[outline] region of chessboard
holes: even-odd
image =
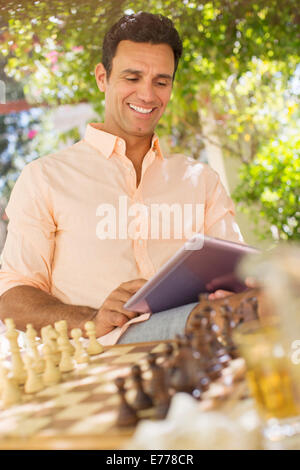
[[[64,374],[60,383],[48,387],[33,395],[22,394],[22,402],[2,410],[0,414],[0,449],[114,449],[121,448],[134,433],[135,426],[119,427],[117,421],[120,399],[118,395],[115,380],[121,377],[126,378],[130,377],[132,367],[138,363],[143,370],[147,371],[147,359],[149,354],[163,355],[167,344],[163,342],[151,342],[126,345],[120,345],[104,348],[103,353],[92,357],[88,365],[77,365],[75,370]],[[220,380],[215,382],[202,405],[207,405],[208,409],[223,405],[237,387],[241,387],[238,394],[237,399],[243,398],[245,394],[244,383],[239,381],[233,386],[230,379],[226,385]],[[138,419],[152,419],[154,409],[150,408],[139,412]],[[235,369],[241,373],[239,359],[233,361],[227,372]],[[134,391],[129,379],[127,396],[129,404],[133,398]],[[227,377],[232,374],[228,372]]]
[[[34,355],[23,354],[27,378],[19,381],[20,367],[20,357],[15,349],[16,335],[13,323],[9,319],[7,337],[10,338],[11,354],[1,362],[2,379],[0,385],[2,396],[0,403],[0,449],[122,449],[134,434],[137,424],[144,419],[157,420],[165,418],[173,396],[178,392],[190,393],[199,403],[199,410],[221,409],[249,396],[245,375],[245,365],[243,359],[239,357],[229,335],[232,322],[225,321],[226,341],[222,343],[215,330],[216,324],[209,322],[215,312],[200,302],[192,317],[189,332],[170,341],[163,341],[101,347],[92,339],[87,347],[80,346],[82,360],[74,361],[68,350],[67,340],[56,338],[59,344],[60,360],[53,366],[53,354],[49,351],[55,342],[54,327],[45,327],[43,350],[47,363],[32,380],[33,364],[37,367],[38,362]],[[48,380],[36,391],[29,388],[36,384],[36,377],[48,377],[45,371],[50,363],[53,373],[63,364],[58,380]],[[18,399],[5,401],[3,390],[14,386],[11,396],[17,391]],[[27,333],[32,352],[38,353],[34,350],[35,332],[30,324]],[[223,318],[234,318],[227,303],[223,309]],[[73,340],[77,341],[78,352],[78,335],[73,334]],[[17,367],[14,380],[12,368]],[[12,376],[8,381],[8,370]],[[89,350],[93,340],[93,347]]]

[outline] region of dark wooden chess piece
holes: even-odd
[[[207,315],[201,315],[200,313],[195,315],[192,324],[193,337],[192,340],[192,347],[194,351],[194,354],[198,353],[199,359],[199,364],[201,361],[201,365],[203,372],[204,370],[211,380],[214,380],[220,377],[223,367],[219,362],[214,350],[212,346],[213,342],[214,334],[211,330],[211,326]]]
[[[165,368],[169,368],[172,367],[173,362],[174,348],[173,344],[171,343],[166,343],[165,348],[164,355],[164,357],[165,355],[163,364]]]
[[[183,337],[177,337],[178,345],[178,351],[174,358],[173,363],[172,371],[170,375],[169,382],[170,386],[177,392],[181,392],[192,393],[194,386],[195,377],[193,371],[194,373],[193,355],[189,340],[187,336]]]
[[[210,305],[206,305],[201,312],[207,320],[207,324],[206,328],[210,334],[210,339],[208,338],[210,342],[210,346],[212,350],[213,355],[215,355],[219,363],[224,367],[228,366],[231,359],[222,343],[219,339],[221,335],[219,326],[215,322],[216,315],[216,311]]]
[[[167,380],[166,371],[164,367],[157,364],[157,358],[155,354],[151,353],[148,357],[148,362],[151,373],[150,385],[151,397],[155,407],[155,413],[154,417],[157,419],[163,419],[166,417],[169,407],[171,399],[168,386]]]
[[[135,410],[130,406],[126,398],[125,380],[122,376],[115,379],[115,384],[117,388],[120,398],[120,404],[116,422],[117,427],[128,427],[135,426],[138,421],[138,417]]]
[[[143,381],[142,374],[140,366],[137,364],[133,366],[131,371],[132,375],[132,379],[135,385],[136,391],[136,393],[131,405],[135,410],[142,410],[150,408],[154,405],[153,404],[151,397],[145,392],[143,385]]]
[[[244,322],[253,321],[258,319],[259,318],[258,313],[258,301],[257,297],[253,296],[253,297],[246,298],[243,302],[242,300],[243,308],[243,318]]]
[[[235,358],[239,356],[237,348],[233,341],[232,333],[237,324],[233,317],[233,310],[231,306],[225,301],[223,305],[221,305],[220,309],[223,320],[223,325],[222,334],[226,349],[231,358]]]
[[[202,393],[207,390],[211,381],[210,380],[205,370],[206,363],[204,357],[200,354],[198,350],[193,349],[193,334],[192,332],[183,337],[177,337],[178,345],[178,352],[174,359],[172,373],[170,380],[170,386],[177,392],[183,392],[191,394],[197,399],[201,399]],[[197,316],[195,321],[197,324]]]

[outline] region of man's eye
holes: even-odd
[[[136,81],[139,79],[135,78],[126,78],[126,80],[131,81]]]
[[[167,85],[167,83],[165,82],[159,82],[157,83],[158,85],[163,87]]]

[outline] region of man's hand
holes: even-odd
[[[209,295],[209,300],[215,300],[227,297],[234,294],[234,292],[219,289]],[[254,288],[258,287],[258,283],[256,279],[252,277],[247,277],[245,281],[246,286],[249,288]]]
[[[121,327],[129,320],[139,315],[139,313],[126,310],[123,306],[148,280],[142,279],[136,279],[121,284],[118,288],[111,292],[104,302],[102,306],[100,307],[96,316],[93,320],[95,323],[97,337],[102,336],[110,332],[116,327]]]
[[[208,298],[210,299],[208,300],[215,300],[227,297],[234,294],[234,292],[230,291],[223,290],[219,289],[214,292],[209,294]]]

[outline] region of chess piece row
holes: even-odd
[[[0,389],[2,401],[2,405],[6,407],[21,401],[21,386],[24,386],[24,392],[28,394],[36,393],[47,386],[54,385],[60,382],[63,373],[72,371],[77,364],[87,363],[89,360],[89,356],[99,354],[104,350],[101,344],[97,341],[94,322],[89,321],[85,323],[85,330],[89,340],[87,348],[84,348],[82,342],[82,332],[80,328],[71,329],[71,336],[73,340],[73,345],[69,338],[67,322],[63,320],[55,323],[53,328],[50,324],[41,329],[41,335],[42,343],[37,336],[37,333],[32,324],[28,324],[26,330],[26,336],[27,348],[25,353],[21,353],[18,340],[19,332],[16,330],[14,321],[9,318],[5,320],[7,330],[6,334],[10,347],[10,354],[11,366],[9,371],[3,364],[0,364]]]

